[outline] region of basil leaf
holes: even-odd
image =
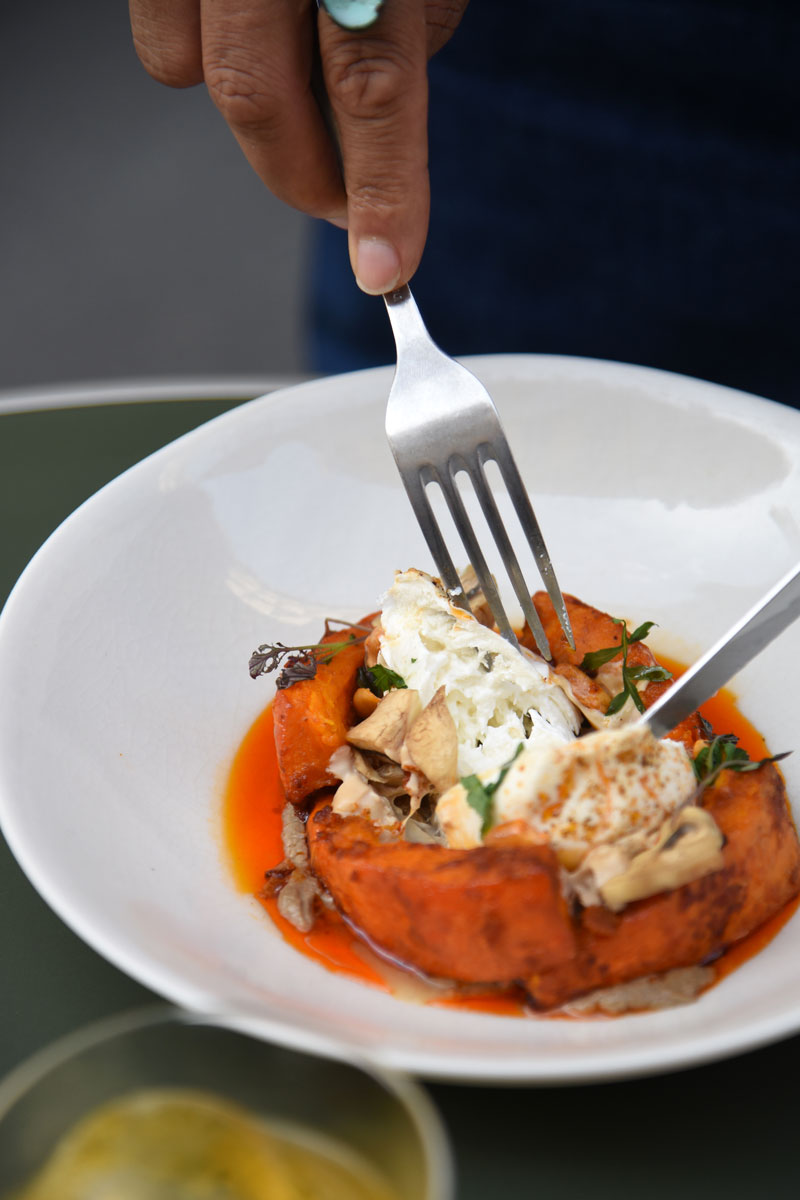
[[[647,637],[650,631],[656,624],[654,621],[647,621],[635,629],[628,637],[628,642],[635,642],[640,641]]]

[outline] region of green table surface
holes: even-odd
[[[800,1192],[800,1150],[796,1146],[800,1036],[729,1060],[660,1077],[569,1088],[490,1087],[427,1084],[446,1124],[455,1152],[460,1200],[496,1197],[614,1198],[627,1197],[667,1198],[796,1197]],[[98,488],[144,456],[237,402],[220,400],[117,404],[0,415],[0,603],[40,544],[73,509]],[[80,941],[40,899],[3,843],[0,847],[0,1075],[52,1039],[98,1017],[152,1001],[153,994],[117,970]]]

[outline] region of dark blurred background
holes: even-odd
[[[413,289],[433,336],[451,353],[541,352],[608,358],[678,371],[795,404],[800,400],[795,298],[800,262],[800,160],[796,122],[800,52],[800,7],[792,0],[472,0],[462,25],[431,66],[432,234]],[[0,386],[165,374],[334,372],[391,361],[393,348],[382,303],[359,293],[349,273],[345,234],[294,214],[272,198],[251,171],[202,87],[174,92],[150,80],[134,55],[123,0],[84,0],[74,5],[34,0],[2,10],[0,250]]]
[[[0,29],[3,68],[0,83],[0,390],[22,385],[165,374],[240,373],[264,375],[291,373],[301,370],[300,323],[308,228],[307,220],[275,201],[255,177],[202,88],[172,92],[148,78],[132,48],[126,4],[119,0],[87,0],[67,5],[50,0],[32,0],[24,4],[2,6]]]

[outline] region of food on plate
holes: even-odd
[[[293,1126],[267,1122],[232,1101],[200,1090],[160,1088],[133,1092],[117,1098],[90,1112],[62,1137],[41,1170],[17,1196],[18,1200],[195,1200],[390,1200],[394,1194],[369,1166],[339,1144]]]
[[[283,814],[285,861],[267,876],[282,915],[303,930],[331,903],[374,949],[417,972],[467,985],[522,985],[532,1005],[545,1010],[657,975],[656,1004],[688,999],[714,980],[707,964],[783,909],[800,891],[800,851],[780,774],[771,758],[752,762],[726,730],[713,730],[697,712],[659,741],[636,718],[669,686],[670,676],[645,644],[650,621],[629,632],[625,623],[567,596],[576,646],[569,648],[547,596],[534,597],[553,652],[552,665],[540,658],[526,629],[518,650],[471,614],[453,606],[436,579],[413,569],[398,573],[376,616],[324,637],[316,648],[260,647],[251,661],[251,675],[282,666],[273,712],[278,765],[288,803]],[[640,981],[632,1006],[647,1007]],[[626,1006],[616,993],[606,1007]]]

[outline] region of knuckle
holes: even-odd
[[[384,179],[373,180],[368,183],[348,185],[348,203],[350,211],[358,211],[362,216],[366,214],[383,219],[395,211],[402,205],[406,195],[401,181],[388,176]]]
[[[326,72],[328,85],[337,102],[349,117],[360,119],[392,116],[397,112],[409,90],[417,80],[418,72],[411,62],[376,46],[371,54],[357,54],[352,48],[347,47],[327,61]]]
[[[229,124],[244,131],[268,133],[278,124],[278,109],[263,80],[256,72],[245,67],[213,60],[205,65],[205,79],[208,90],[214,103]]]

